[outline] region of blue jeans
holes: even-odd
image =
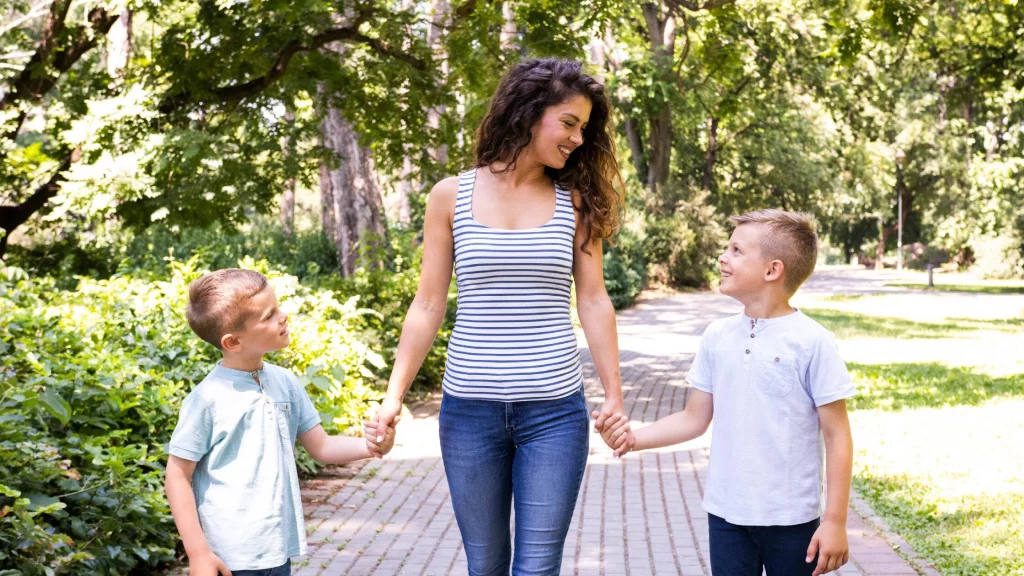
[[[712,576],[761,576],[764,570],[768,576],[810,576],[817,564],[817,557],[810,563],[805,562],[807,549],[820,521],[816,519],[806,523],[792,526],[742,526],[731,523],[715,515],[709,514],[709,542]]]
[[[275,568],[252,570],[232,570],[232,576],[290,576],[291,572],[291,564],[289,559],[285,564]]]
[[[559,574],[565,539],[580,488],[589,450],[589,418],[582,389],[570,396],[555,400],[508,402],[466,399],[444,394],[439,419],[441,450],[456,519],[460,530],[471,576],[508,576],[510,568],[515,576]],[[510,548],[510,513],[513,502],[515,507],[515,559]]]

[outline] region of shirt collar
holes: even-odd
[[[745,328],[755,333],[759,333],[769,326],[777,326],[788,322],[802,315],[801,311],[795,308],[794,312],[781,316],[767,319],[763,318],[754,319],[747,316],[745,313],[741,313]]]
[[[224,366],[218,361],[213,371],[216,376],[232,381],[255,384],[254,374],[262,379],[265,374],[265,364],[262,365],[261,368],[255,371],[246,371],[229,368]]]

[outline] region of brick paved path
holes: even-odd
[[[440,403],[437,399],[414,408],[415,419],[399,424],[398,445],[384,461],[372,461],[359,468],[339,468],[331,471],[339,476],[319,478],[303,485],[310,553],[296,563],[297,575],[437,575],[466,574],[466,561],[451,505],[440,455],[436,415]],[[708,459],[708,437],[668,449],[631,454],[620,460],[613,458],[597,434],[591,436],[591,455],[566,545],[561,573],[584,575],[710,575],[707,535],[707,516],[700,506]],[[625,406],[635,423],[648,423],[683,408],[689,391],[684,379],[703,330],[711,320],[741,310],[731,299],[711,294],[686,294],[647,301],[618,315]],[[888,542],[910,549],[896,537],[879,535],[886,529],[859,498],[854,497],[848,521],[852,561],[839,571],[840,576],[918,575],[892,548]],[[584,349],[585,383],[590,406],[599,406],[603,393],[588,354]],[[926,567],[921,573],[938,574]]]

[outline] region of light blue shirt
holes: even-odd
[[[794,525],[808,522],[821,516],[823,477],[823,445],[817,407],[855,395],[855,388],[829,331],[799,311],[786,316],[753,322],[742,314],[715,321],[706,329],[687,379],[694,388],[713,394],[713,427],[710,458],[703,504],[705,510],[734,524],[749,526]]]
[[[264,362],[262,369],[254,373],[226,368],[219,364],[184,400],[168,449],[170,454],[197,463],[192,480],[200,524],[211,549],[232,571],[274,568],[306,552],[304,522],[293,450],[297,435],[306,432],[320,423],[320,417],[304,389],[287,369]]]

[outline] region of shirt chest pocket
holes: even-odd
[[[279,433],[284,440],[291,440],[291,424],[292,416],[290,403],[286,402],[273,402],[273,415],[276,420],[277,428]]]
[[[760,359],[756,362],[753,372],[753,378],[758,389],[767,395],[780,397],[788,395],[794,389],[797,380],[796,362],[794,356],[782,355],[775,355]]]

